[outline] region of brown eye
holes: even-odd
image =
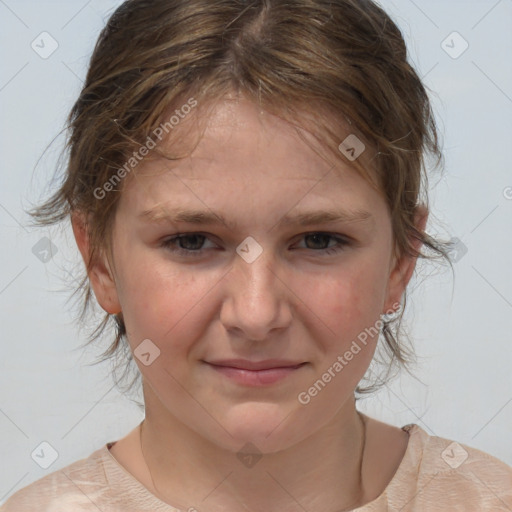
[[[193,251],[199,250],[203,244],[206,237],[199,235],[194,234],[192,235],[184,235],[177,238],[178,243],[180,248]]]
[[[304,235],[304,240],[308,240],[310,242],[306,244],[306,249],[310,249],[316,251],[323,251],[327,254],[333,254],[339,252],[346,246],[350,243],[346,240],[337,236],[327,233],[313,233]],[[329,241],[334,241],[335,245],[329,246]]]
[[[189,234],[182,234],[163,240],[161,246],[173,253],[186,256],[196,256],[203,255],[205,249],[202,248],[205,241],[209,239],[204,235],[196,233]]]
[[[317,233],[315,234],[307,235],[306,234],[305,239],[312,241],[313,246],[317,246],[315,247],[309,247],[307,248],[314,249],[326,249],[327,247],[318,247],[320,244],[320,246],[324,246],[326,244],[328,245],[330,239],[334,238],[333,237],[329,235],[321,233]]]

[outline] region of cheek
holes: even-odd
[[[337,272],[332,272],[320,279],[310,280],[306,303],[321,321],[322,326],[311,332],[311,336],[321,348],[322,354],[315,367],[314,377],[310,378],[309,387],[303,389],[303,394],[299,396],[299,400],[309,399],[316,404],[307,414],[323,414],[322,409],[330,410],[325,404],[343,402],[346,397],[351,394],[368,369],[374,354],[380,331],[380,318],[383,296],[383,281],[378,266],[361,265],[340,267]]]
[[[172,269],[169,263],[160,260],[146,258],[145,262],[138,265],[136,260],[131,262],[122,279],[123,284],[120,299],[130,345],[134,348],[144,339],[150,339],[159,347],[166,346],[166,352],[170,349],[174,352],[184,349],[187,340],[194,339],[202,327],[198,318],[206,319],[204,308],[208,300],[208,294],[223,275],[210,272],[199,272],[192,267],[178,271]],[[172,339],[172,345],[165,342]]]
[[[305,296],[304,301],[317,315],[329,329],[329,331],[338,344],[342,341],[346,342],[354,338],[366,327],[373,325],[380,315],[385,295],[385,287],[384,270],[375,263],[360,261],[356,264],[341,266],[336,270],[332,269],[317,279],[305,278],[304,288],[309,291]]]

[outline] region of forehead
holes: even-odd
[[[335,162],[312,132],[301,128],[299,132],[288,122],[261,110],[248,100],[227,98],[212,108],[200,127],[186,119],[176,134],[172,133],[163,146],[164,152],[190,154],[176,160],[152,157],[141,162],[123,194],[122,202],[130,202],[131,206],[139,210],[158,204],[165,205],[178,199],[188,205],[220,206],[220,202],[233,203],[244,198],[249,204],[258,200],[262,209],[276,203],[286,203],[289,209],[299,202],[303,205],[312,204],[321,201],[327,206],[336,203],[341,199],[354,209],[360,209],[363,203],[373,202],[376,193],[358,172],[340,158]],[[345,134],[351,133],[347,125]]]

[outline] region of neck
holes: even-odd
[[[350,510],[363,504],[364,492],[362,479],[366,431],[363,417],[356,411],[354,399],[342,406],[334,418],[311,436],[285,450],[266,454],[259,458],[244,458],[239,454],[221,447],[200,436],[176,418],[167,414],[154,414],[155,397],[148,397],[152,403],[146,402],[146,418],[141,425],[140,434],[141,451],[153,487],[151,491],[164,502],[183,510],[236,511],[245,510],[290,511],[302,508],[306,510]]]

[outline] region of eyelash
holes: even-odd
[[[183,256],[190,257],[188,256],[197,257],[202,256],[206,249],[193,250],[189,250],[174,246],[180,239],[184,239],[196,237],[203,237],[208,240],[208,237],[200,233],[187,233],[177,235],[162,241],[161,246],[173,253]],[[323,249],[308,249],[316,252],[324,252],[325,255],[332,255],[341,252],[345,247],[350,245],[350,242],[343,238],[329,233],[320,232],[304,233],[303,238],[308,236],[319,235],[325,236],[334,240],[338,243],[336,246]]]

